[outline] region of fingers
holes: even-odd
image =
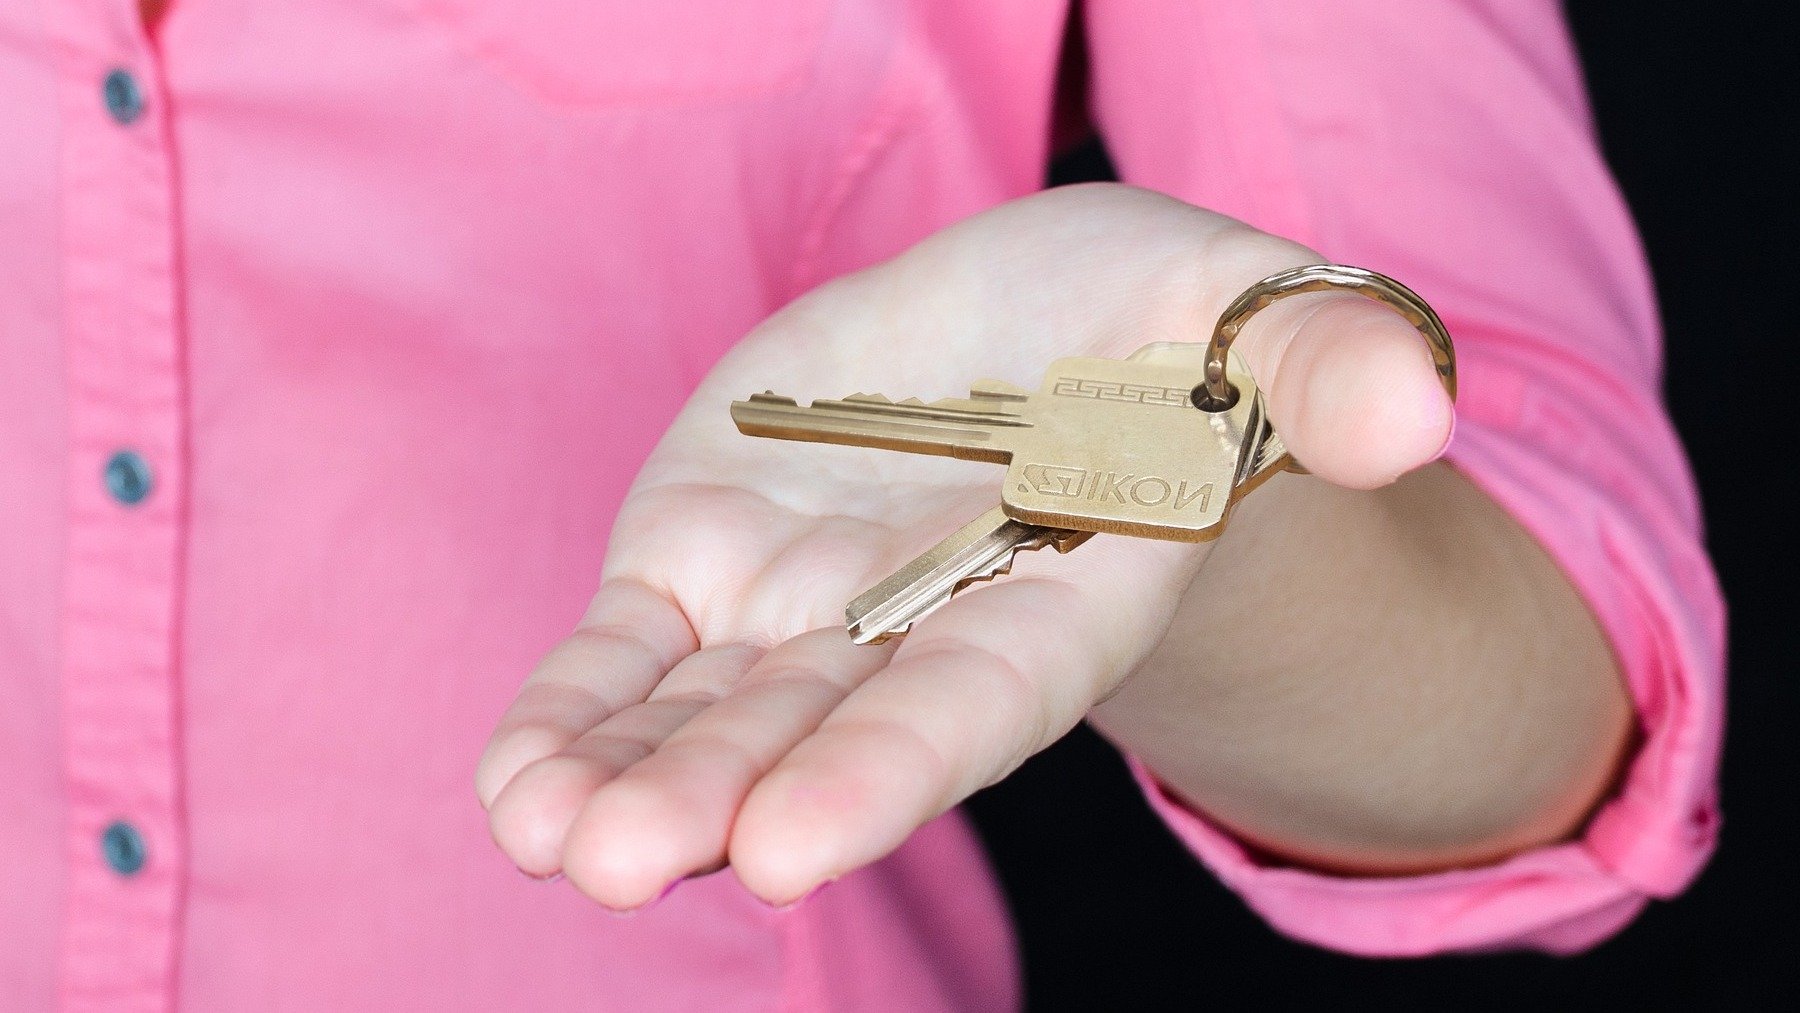
[[[680,878],[731,863],[751,890],[773,904],[790,902],[817,884],[885,855],[919,825],[1007,772],[1067,730],[1158,640],[1172,603],[1198,563],[1194,547],[1119,538],[1058,562],[1061,579],[1022,577],[955,601],[912,635],[899,652],[852,645],[840,627],[804,633],[765,653],[741,644],[704,649],[677,664],[644,702],[618,710],[554,753],[517,772],[495,800],[490,813],[495,839],[523,870],[539,876],[561,871],[581,890],[614,910],[646,905]]]
[[[654,751],[661,742],[710,702],[707,698],[687,697],[651,701],[624,709],[557,752],[525,767],[504,787],[489,810],[490,830],[498,846],[526,873],[543,878],[563,870],[566,835],[582,807],[600,787]],[[691,659],[705,664],[719,661],[702,651]]]
[[[502,717],[477,767],[476,788],[483,807],[490,807],[504,786],[525,766],[559,751],[610,715],[645,698],[666,672],[698,646],[679,607],[646,585],[629,579],[603,584],[574,633],[551,650],[526,681],[517,697]]]
[[[591,793],[570,827],[563,850],[562,869],[572,883],[608,907],[624,911],[648,903],[681,877],[718,867],[726,861],[728,839],[740,806],[758,780],[824,719],[851,691],[884,665],[892,651],[853,645],[840,627],[805,633],[769,651],[731,692],[674,731],[653,752]]]
[[[1200,554],[1193,547],[1124,539],[1089,545],[1079,575],[1063,579],[1019,577],[958,599],[909,636],[889,667],[859,687],[750,791],[732,832],[729,853],[736,874],[754,893],[774,903],[791,902],[825,881],[884,856],[920,825],[1002,776],[1065,733],[1135,665],[1166,628],[1176,596]],[[1072,558],[1057,561],[1059,571],[1074,570]]]
[[[1356,488],[1377,488],[1436,458],[1448,442],[1453,428],[1452,402],[1440,382],[1425,338],[1393,310],[1358,296],[1321,292],[1275,303],[1252,318],[1237,345],[1266,396],[1272,423],[1295,457],[1313,473],[1336,484]]]

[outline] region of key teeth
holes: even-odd
[[[975,584],[989,582],[1011,573],[1018,554],[1024,551],[1035,551],[1053,545],[1063,552],[1068,551],[1056,539],[1040,535],[1012,546],[1004,557],[987,570],[965,576],[956,583],[945,597],[927,611],[926,615],[954,599],[956,595]],[[878,644],[907,635],[914,625],[926,616],[922,615],[899,628],[886,631],[867,639],[861,639],[859,629],[853,625],[851,632],[853,641],[858,644]]]
[[[911,629],[913,623],[909,623],[900,629],[888,631],[867,639],[857,639],[857,631],[852,631],[853,643],[860,645],[878,645],[897,638],[904,637]]]
[[[751,394],[745,401],[734,403],[734,412],[738,405],[776,405],[786,407],[797,407],[798,403],[794,398],[778,394],[772,391],[767,390],[763,392]]]
[[[1010,574],[1013,564],[1012,558],[1025,547],[1020,547],[1012,550],[1005,562],[998,564],[989,572],[971,575],[962,579],[955,584],[950,593],[952,597],[977,583],[991,582],[1001,576]]]

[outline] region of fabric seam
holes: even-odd
[[[792,299],[825,280],[818,276],[830,233],[861,182],[900,135],[918,107],[918,95],[905,85],[904,66],[909,65],[912,42],[904,37],[896,43],[895,52],[881,84],[875,105],[837,160],[822,195],[801,235],[782,301]]]

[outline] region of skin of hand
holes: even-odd
[[[1172,791],[1266,848],[1304,862],[1360,873],[1432,868],[1488,858],[1570,833],[1605,788],[1629,723],[1619,680],[1593,621],[1534,543],[1466,482],[1439,464],[1396,486],[1393,480],[1434,460],[1449,439],[1453,417],[1421,336],[1390,310],[1353,296],[1320,293],[1287,300],[1259,313],[1238,340],[1279,431],[1316,477],[1278,478],[1243,503],[1213,566],[1213,546],[1100,535],[1070,554],[1024,553],[1012,577],[962,593],[895,645],[853,646],[843,630],[845,602],[996,502],[1000,467],[884,451],[744,438],[729,421],[728,402],[767,388],[805,400],[860,391],[937,399],[989,377],[1036,389],[1049,362],[1072,354],[1123,357],[1152,340],[1202,341],[1230,299],[1271,272],[1322,260],[1309,250],[1151,191],[1102,183],[1054,190],[1006,204],[936,234],[895,259],[824,285],[770,317],[712,369],[645,465],[617,518],[599,590],[575,631],[546,655],[499,723],[475,779],[497,843],[529,875],[561,874],[612,910],[638,909],[680,879],[730,866],[752,893],[777,906],[891,852],[916,828],[1012,770],[1092,712],[1104,734],[1148,761]],[[1464,579],[1462,567],[1498,560],[1500,576]],[[1448,513],[1414,533],[1414,517]]]

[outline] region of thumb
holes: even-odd
[[[1274,303],[1251,316],[1234,347],[1242,353],[1263,392],[1271,422],[1295,458],[1314,474],[1337,485],[1365,489],[1382,486],[1435,459],[1447,445],[1454,427],[1453,404],[1440,379],[1425,337],[1393,309],[1354,294],[1325,292],[1297,296]]]

